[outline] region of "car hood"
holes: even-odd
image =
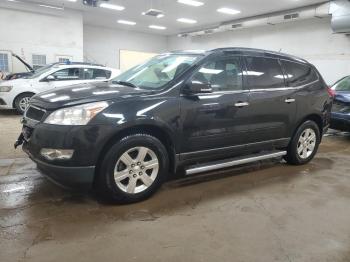
[[[344,103],[349,103],[350,105],[350,92],[342,91],[337,91],[335,97],[335,101],[341,102]]]
[[[36,95],[31,99],[31,104],[47,109],[56,109],[62,107],[72,106],[91,102],[104,101],[112,101],[120,99],[126,99],[132,96],[151,94],[155,92],[142,89],[129,87],[122,85],[103,82],[99,83],[94,82],[96,83],[81,84],[60,88],[53,89]]]

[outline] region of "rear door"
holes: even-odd
[[[283,145],[288,142],[296,115],[295,90],[286,86],[284,75],[279,59],[267,57],[255,57],[245,56],[246,68],[245,77],[250,90],[250,110],[251,114],[249,119],[250,125],[250,130],[249,141],[253,149],[264,148],[268,145],[278,145],[279,141]]]

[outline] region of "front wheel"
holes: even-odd
[[[14,106],[15,104],[15,108],[19,114],[24,114],[24,113],[28,106],[30,100],[33,95],[32,93],[25,93],[20,95],[15,99]]]
[[[137,202],[148,198],[159,188],[167,175],[168,167],[168,156],[167,151],[163,144],[156,138],[150,135],[144,134],[134,134],[126,137],[117,142],[107,153],[101,165],[97,179],[97,188],[99,193],[103,195],[108,199],[114,202],[121,203],[128,203]]]
[[[289,164],[298,165],[306,164],[312,160],[317,152],[320,142],[320,131],[318,125],[314,121],[308,120],[301,125],[297,130],[289,145],[285,159]]]

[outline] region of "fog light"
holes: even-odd
[[[40,153],[41,153],[42,156],[51,161],[54,160],[68,160],[72,158],[74,151],[75,150],[63,149],[51,149],[43,148]]]

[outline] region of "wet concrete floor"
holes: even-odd
[[[9,153],[0,156],[0,261],[140,261],[288,261],[350,261],[350,134],[334,133],[325,137],[317,157],[308,165],[296,167],[287,165],[282,161],[265,161],[223,171],[187,178],[172,180],[165,184],[155,196],[144,202],[132,205],[116,206],[101,203],[92,195],[65,191],[45,179],[30,160],[19,153]],[[10,147],[10,133],[15,131],[18,120],[16,116],[7,116],[7,122],[0,116],[1,132],[4,133],[7,125],[11,125],[8,136],[0,136],[0,148]]]

